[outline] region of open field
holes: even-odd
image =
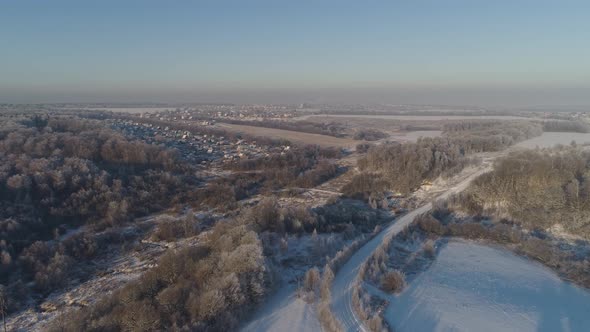
[[[279,129],[240,125],[224,123],[219,123],[218,126],[223,129],[242,133],[254,136],[262,136],[274,139],[283,139],[302,144],[315,144],[327,147],[353,148],[358,144],[364,142],[345,138],[340,138],[324,135],[300,132]]]
[[[375,119],[400,120],[419,121],[417,120],[430,121],[455,120],[477,120],[481,119],[504,120],[524,120],[529,118],[517,116],[483,115],[472,116],[456,115],[369,115],[347,114],[321,114],[319,115],[307,115],[296,118],[296,120],[309,120],[315,117],[344,118],[360,118]]]
[[[109,111],[123,113],[129,113],[133,114],[142,113],[153,113],[165,111],[169,110],[173,110],[176,108],[174,107],[119,107],[89,107],[88,110],[103,111]]]
[[[420,131],[414,131],[402,133],[397,133],[393,135],[388,139],[403,142],[416,142],[420,137],[424,138],[428,137],[432,138],[442,136],[442,131],[435,130],[429,131],[422,130]]]
[[[569,145],[573,140],[577,144],[581,144],[590,143],[590,133],[581,133],[559,132],[544,132],[541,136],[530,139],[517,144],[516,147],[529,148],[547,148],[552,147],[559,144],[565,145]]]
[[[590,292],[563,281],[554,273],[540,264],[517,256],[508,251],[461,240],[450,242],[442,248],[434,264],[426,271],[420,275],[398,296],[390,296],[391,302],[385,312],[385,318],[395,331],[586,331],[590,329],[590,322],[587,318],[588,307],[590,303]]]

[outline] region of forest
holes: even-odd
[[[231,217],[222,220],[202,222],[189,215],[176,221],[160,218],[148,238],[157,241],[175,241],[207,232],[206,241],[195,247],[169,252],[160,258],[159,264],[134,283],[99,301],[96,305],[55,320],[57,330],[143,330],[147,326],[175,326],[199,330],[234,328],[240,317],[267,293],[271,281],[259,234],[294,234],[318,232],[354,232],[372,230],[382,219],[377,212],[369,213],[338,201],[315,210],[302,207],[280,206],[276,200],[264,200],[251,208],[240,208],[238,201],[260,193],[271,195],[290,188],[308,188],[324,182],[342,171],[330,161],[341,157],[341,150],[311,146],[293,146],[286,152],[224,165],[220,177],[199,178],[195,167],[183,161],[178,151],[128,138],[109,128],[104,121],[54,114],[4,117],[0,133],[0,294],[6,313],[13,313],[67,286],[73,278],[87,278],[98,272],[92,261],[105,255],[109,247],[129,248],[144,235],[121,233],[122,229],[142,216],[164,211],[182,211],[187,208],[220,211]]]
[[[271,279],[265,263],[260,239],[250,226],[237,220],[230,220],[215,225],[204,243],[175,251],[170,251],[160,258],[157,266],[146,272],[136,281],[101,299],[94,305],[67,313],[53,322],[49,331],[142,331],[167,329],[201,331],[219,331],[235,329],[241,316],[249,312],[250,308],[261,300],[268,290]]]
[[[312,210],[302,207],[280,206],[276,199],[268,198],[258,204],[243,211],[238,216],[217,222],[205,237],[201,237],[198,245],[169,252],[162,256],[156,266],[145,273],[136,281],[101,299],[93,305],[66,313],[52,323],[50,331],[142,331],[170,327],[180,330],[203,331],[225,331],[237,329],[240,321],[271,291],[273,284],[273,266],[269,264],[267,255],[272,249],[272,242],[280,241],[284,234],[331,232],[355,233],[360,232],[372,232],[375,227],[388,219],[379,212],[362,205],[339,201]],[[178,233],[171,236],[178,240]]]
[[[17,309],[26,298],[28,290],[46,294],[63,285],[68,268],[77,261],[84,261],[96,254],[99,243],[97,239],[80,234],[61,241],[62,236],[69,228],[87,225],[98,231],[125,223],[136,217],[168,208],[188,199],[191,188],[201,181],[194,176],[191,166],[181,162],[174,151],[136,141],[131,141],[95,121],[56,117],[49,118],[37,116],[31,118],[5,122],[7,130],[0,132],[0,242],[2,261],[0,272],[0,282],[8,287],[7,292],[11,295],[8,307],[9,311]],[[22,286],[32,280],[32,289]]]
[[[558,227],[571,234],[590,238],[590,153],[576,146],[564,146],[559,148],[544,150],[530,150],[513,153],[497,162],[493,171],[476,179],[471,186],[452,203],[455,209],[470,213],[515,221],[530,229],[546,229]]]
[[[446,124],[443,137],[429,138],[421,138],[417,142],[403,144],[394,142],[371,147],[363,158],[359,159],[358,166],[362,173],[357,176],[343,189],[348,196],[367,199],[372,196],[380,196],[380,192],[389,190],[406,194],[416,189],[426,180],[433,180],[443,174],[448,175],[458,172],[465,166],[470,163],[468,156],[474,153],[499,151],[518,142],[542,134],[542,129],[539,124],[528,122],[472,121]]]
[[[551,120],[543,122],[543,130],[546,132],[569,132],[590,133],[590,127],[585,123],[581,121],[561,120]]]

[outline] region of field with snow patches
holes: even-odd
[[[224,123],[219,123],[217,126],[222,129],[254,136],[266,137],[274,139],[283,139],[297,143],[304,144],[315,144],[327,147],[353,148],[358,144],[364,142],[347,138],[341,138],[325,135],[301,132],[288,130],[262,127]]]
[[[414,280],[408,286],[400,295],[390,297],[390,303],[385,312],[385,318],[395,331],[566,331],[590,331],[590,292],[563,281],[553,272],[540,264],[515,255],[507,250],[478,244],[462,240],[452,240],[441,249],[434,263]]]

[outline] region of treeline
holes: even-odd
[[[546,229],[556,226],[561,227],[569,233],[589,237],[590,233],[590,153],[575,147],[562,147],[558,149],[539,151],[531,150],[513,153],[498,161],[493,171],[477,178],[463,195],[456,199],[457,208],[469,213],[510,219],[532,229],[537,228]]]
[[[318,232],[323,233],[348,233],[351,238],[353,232],[369,233],[374,230],[376,226],[384,222],[387,217],[379,210],[372,209],[365,204],[346,200],[339,200],[311,209],[300,207],[281,207],[275,199],[265,199],[243,215],[249,221],[257,232],[271,232],[281,234],[297,234]]]
[[[433,180],[442,175],[449,175],[457,172],[472,161],[466,158],[469,154],[481,152],[499,151],[522,140],[540,135],[542,131],[540,124],[524,122],[478,121],[467,121],[445,125],[445,137],[423,138],[414,143],[392,143],[375,146],[369,149],[366,155],[357,162],[362,173],[356,176],[343,190],[349,196],[367,199],[373,198],[380,199],[381,192],[391,190],[405,194],[410,192],[422,185],[424,180]]]
[[[543,121],[543,130],[546,132],[569,132],[586,133],[590,133],[590,126],[587,124],[581,121],[557,120],[553,121]]]
[[[541,135],[543,131],[542,126],[537,123],[525,121],[508,121],[486,120],[479,120],[475,121],[467,121],[445,124],[443,129],[444,135],[450,139],[454,144],[458,145],[464,154],[483,152],[488,152],[499,151],[524,140]]]
[[[173,151],[135,141],[131,141],[111,130],[102,127],[99,122],[62,118],[33,118],[23,120],[21,125],[10,123],[14,130],[0,135],[0,249],[1,253],[0,283],[8,286],[8,292],[22,292],[22,282],[34,281],[32,288],[44,294],[59,287],[65,282],[68,268],[73,262],[91,257],[95,252],[97,246],[93,239],[81,237],[68,237],[67,241],[58,240],[67,228],[87,224],[99,229],[121,224],[135,217],[166,208],[186,200],[192,188],[198,183],[190,166],[182,163]],[[17,300],[10,308],[18,308]]]
[[[353,139],[357,140],[372,141],[376,141],[382,139],[387,138],[389,135],[381,131],[374,129],[369,129],[363,128],[365,129],[360,129],[356,130],[353,136]]]
[[[426,138],[414,143],[393,143],[376,146],[370,149],[366,155],[357,162],[362,173],[354,178],[342,189],[346,194],[351,196],[368,198],[372,193],[391,189],[403,193],[408,193],[420,186],[425,179],[434,179],[450,168],[460,165],[464,155],[459,145],[453,144],[450,140]]]

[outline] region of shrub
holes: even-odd
[[[397,270],[387,272],[382,278],[381,281],[381,288],[385,291],[392,293],[397,293],[401,291],[405,286],[405,277],[403,273]]]
[[[425,255],[431,258],[435,257],[436,251],[433,240],[427,240],[423,247],[423,252],[424,250]]]
[[[182,238],[194,236],[198,234],[198,228],[197,223],[191,211],[185,217],[177,219],[171,218],[164,218],[159,221],[155,231],[153,233],[151,238],[155,241],[163,241],[172,242]]]
[[[547,242],[537,238],[531,237],[522,242],[521,249],[526,255],[538,260],[546,264],[552,263],[551,262],[554,254],[552,249]]]
[[[475,223],[467,222],[465,223],[458,223],[449,225],[448,228],[452,236],[456,236],[463,237],[470,239],[475,239],[482,238],[486,237],[487,230],[481,223]]]
[[[416,221],[420,229],[428,233],[432,233],[438,235],[444,235],[446,232],[446,227],[440,223],[441,222],[429,214],[428,214],[417,217]]]

